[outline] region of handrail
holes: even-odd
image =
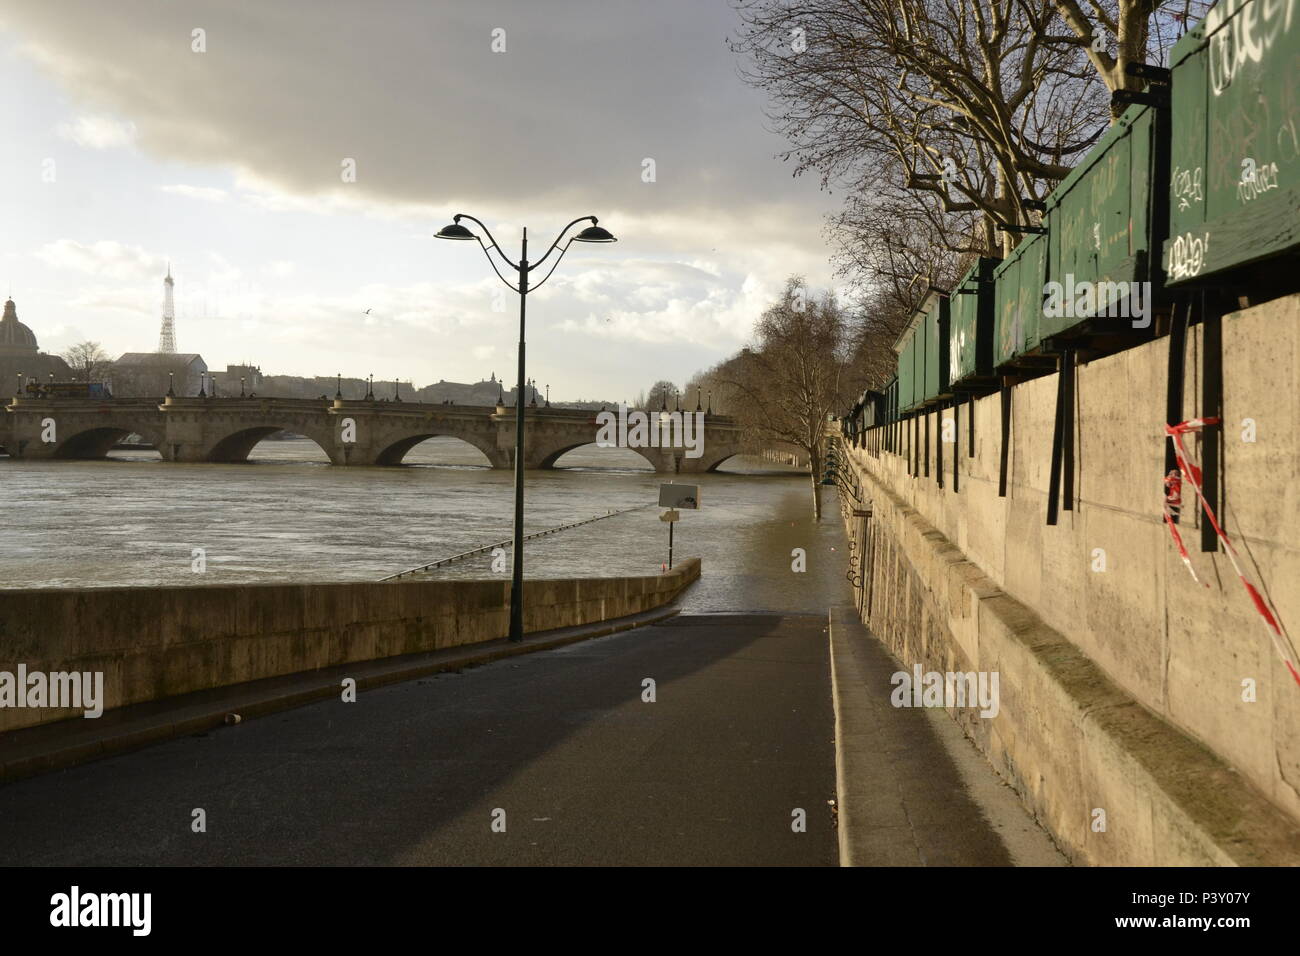
[[[380,582],[394,580],[405,576],[449,564],[462,559],[487,552],[513,543],[513,539],[506,540],[452,555],[420,566],[380,578]],[[523,540],[527,541],[591,523],[611,517],[650,507],[649,503],[597,516],[580,521],[525,535]]]

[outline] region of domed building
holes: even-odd
[[[6,301],[0,323],[0,400],[17,392],[20,386],[19,375],[25,380],[34,377],[46,382],[52,372],[56,379],[65,381],[72,378],[72,370],[61,357],[40,352],[36,335],[30,328],[19,320],[14,302],[11,298]]]
[[[11,298],[6,301],[2,319],[0,319],[0,355],[15,356],[34,355],[38,353],[38,344],[35,334],[25,325],[18,320],[15,303]]]

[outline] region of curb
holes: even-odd
[[[863,686],[862,676],[857,662],[843,637],[836,643],[837,630],[843,629],[843,620],[836,621],[847,609],[832,607],[828,613],[828,637],[834,723],[836,774],[836,816],[840,867],[867,865],[853,838],[854,808],[858,805],[856,794],[851,792],[847,780],[851,775],[846,767],[853,758],[844,713],[846,708],[840,688],[854,685]]]
[[[502,638],[458,654],[459,648],[363,662],[276,677],[118,709],[105,715],[121,725],[100,733],[95,726],[72,732],[73,741],[63,732],[84,726],[84,721],[66,720],[17,731],[0,737],[11,757],[0,765],[0,785],[144,748],[167,740],[224,727],[228,714],[236,713],[245,721],[304,706],[339,694],[341,677],[353,677],[359,690],[372,689],[446,671],[479,666],[515,656],[558,648],[570,644],[655,624],[679,614],[680,608],[671,605],[589,625],[539,632],[514,645]]]

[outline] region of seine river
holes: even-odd
[[[411,451],[403,468],[330,467],[317,445],[303,438],[259,443],[247,464],[176,464],[163,462],[152,452],[115,451],[107,461],[23,462],[0,457],[5,520],[0,530],[0,588],[180,585],[205,583],[374,580],[439,558],[508,539],[513,512],[512,473],[487,469],[477,451],[453,439],[431,439]],[[847,600],[843,535],[833,489],[823,488],[824,520],[812,522],[808,477],[780,466],[739,458],[726,463],[730,471],[675,479],[701,485],[701,510],[683,513],[675,532],[675,559],[700,555],[704,574],[682,603],[693,611],[750,610],[824,612],[830,604]],[[558,469],[526,474],[526,532],[541,530],[636,506],[646,507],[527,543],[525,573],[531,577],[658,573],[667,558],[667,525],[659,521],[658,486],[672,477],[654,474],[634,451],[588,447],[567,454]],[[431,573],[441,577],[493,577],[491,554],[481,554]],[[793,548],[807,551],[807,572],[791,572]],[[194,548],[205,551],[205,573],[192,571]]]

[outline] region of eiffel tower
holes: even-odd
[[[168,271],[164,281],[164,305],[158,351],[162,353],[176,353],[174,322],[173,279],[170,274],[170,264],[168,264]]]

